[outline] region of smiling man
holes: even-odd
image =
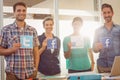
[[[111,72],[111,69],[115,56],[119,56],[120,54],[120,26],[114,23],[113,24],[112,18],[114,14],[114,12],[112,6],[109,4],[105,4],[107,3],[103,4],[101,8],[102,14],[103,17],[105,21],[104,25],[96,30],[95,35],[94,41],[93,44],[93,49],[95,53],[100,52],[99,57],[97,61],[97,66],[99,74],[100,73],[106,73]]]
[[[14,16],[15,18],[16,19],[14,23],[8,25],[3,27],[0,33],[0,55],[1,55],[5,56],[6,64],[6,80],[23,80],[31,78],[35,79],[34,78],[36,77],[37,73],[39,58],[38,50],[39,42],[37,37],[37,33],[35,29],[32,27],[26,24],[26,22],[24,21],[26,17],[26,12],[27,8],[25,3],[21,2],[19,2],[13,5]],[[23,44],[27,38],[28,37],[30,38],[29,43],[27,41],[27,45],[31,45],[33,47],[25,46],[27,47],[22,47]],[[21,43],[21,40],[23,40],[23,43]]]

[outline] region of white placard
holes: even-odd
[[[71,48],[84,48],[84,39],[82,37],[78,36],[71,36],[71,40],[72,46]]]

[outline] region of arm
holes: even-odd
[[[93,47],[94,52],[97,53],[103,48],[103,47],[102,43],[95,43]]]
[[[41,55],[46,48],[47,44],[47,39],[46,39],[42,42],[42,46],[39,50],[39,55]]]
[[[89,49],[89,55],[91,62],[91,70],[93,71],[94,70],[94,66],[95,62],[94,61],[94,57],[92,51],[92,49]]]
[[[34,47],[33,49],[34,53],[34,64],[37,71],[38,68],[39,60],[39,56],[38,47]]]
[[[20,47],[20,43],[14,43],[12,48],[10,48],[6,49],[1,46],[0,47],[0,55],[1,55],[5,56],[10,55],[14,53],[16,52],[14,51],[17,51]]]
[[[93,44],[93,51],[96,53],[98,53],[103,47],[102,43],[99,42],[99,32],[98,34],[99,30],[96,30],[95,32]]]
[[[69,41],[68,46],[68,51],[64,52],[64,57],[67,58],[65,59],[70,58],[71,54],[71,43]]]

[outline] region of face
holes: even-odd
[[[17,21],[24,21],[24,20],[26,17],[26,8],[24,6],[18,5],[17,5],[15,10],[14,15]]]
[[[83,24],[79,21],[76,21],[72,23],[73,28],[74,32],[75,32],[79,33],[80,29],[82,25]]]
[[[113,13],[110,8],[106,7],[107,8],[103,8],[102,13],[104,19],[106,23],[113,21],[112,20]]]
[[[53,21],[51,20],[47,20],[49,21],[45,21],[44,26],[44,28],[47,33],[51,33],[53,29]]]

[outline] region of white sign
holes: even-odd
[[[33,48],[33,36],[28,36],[24,35],[26,36],[20,36],[21,49],[22,48]]]
[[[71,48],[84,48],[84,39],[82,37],[78,36],[71,36],[71,40],[72,46]]]

